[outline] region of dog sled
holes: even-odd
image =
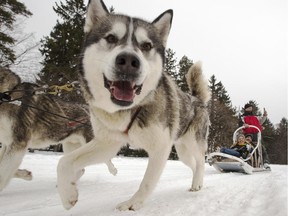
[[[225,153],[217,152],[210,153],[207,158],[209,165],[214,167],[217,170],[221,172],[240,172],[248,174],[252,174],[253,172],[270,171],[272,170],[269,168],[265,168],[264,166],[262,152],[261,136],[261,132],[258,127],[251,125],[248,127],[252,127],[258,130],[258,132],[257,143],[255,144],[253,149],[248,156],[244,159],[240,157],[233,156]],[[234,132],[233,137],[233,143],[235,143],[237,136],[239,133],[244,127],[243,125],[242,127],[240,127]]]

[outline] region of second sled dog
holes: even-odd
[[[136,210],[142,207],[143,203],[155,188],[174,143],[180,160],[193,170],[193,179],[190,191],[197,191],[202,189],[209,122],[209,117],[207,109],[207,104],[210,98],[210,94],[207,82],[202,75],[201,64],[197,63],[192,66],[187,75],[187,82],[190,88],[188,95],[183,93],[163,70],[166,41],[170,30],[173,14],[172,10],[168,10],[160,15],[151,23],[140,19],[124,15],[110,14],[102,0],[91,0],[88,8],[84,30],[86,35],[84,43],[80,66],[80,77],[85,97],[89,105],[91,121],[95,137],[92,141],[61,158],[58,165],[58,189],[64,208],[69,209],[75,205],[78,200],[77,179],[75,173],[89,165],[103,162],[116,155],[120,147],[128,143],[134,147],[146,150],[149,156],[149,162],[143,179],[137,192],[128,200],[119,204],[117,208],[121,210]]]
[[[89,119],[89,114],[84,106],[78,104],[73,104],[54,99],[48,95],[43,94],[35,95],[34,92],[40,87],[31,83],[21,83],[20,78],[10,70],[0,67],[0,93],[8,92],[3,96],[4,100],[0,101],[0,142],[2,147],[0,149],[0,192],[8,184],[12,177],[21,178],[27,180],[32,180],[32,173],[27,170],[22,170],[18,169],[28,148],[43,148],[55,144],[62,143],[65,154],[85,144],[93,138],[92,130]],[[87,122],[84,126],[60,117],[58,115],[68,118],[75,119],[81,118],[81,121]],[[116,174],[117,170],[113,165],[110,160],[107,160],[108,166],[112,174]],[[5,97],[9,97],[13,100],[18,98],[22,104],[9,103],[9,98],[5,101]],[[82,169],[78,174],[79,179],[83,172]]]

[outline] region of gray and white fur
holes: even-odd
[[[36,89],[40,89],[38,85],[30,83],[21,83],[20,79],[16,74],[9,70],[4,68],[0,68],[0,93],[6,92],[12,100],[17,99],[21,100],[21,103],[0,102],[0,142],[2,147],[0,149],[0,191],[4,189],[13,177],[21,178],[27,180],[32,180],[32,173],[26,169],[22,170],[18,169],[26,153],[28,148],[43,148],[55,144],[62,143],[64,152],[67,153],[85,144],[93,138],[93,134],[90,122],[88,108],[79,104],[71,104],[51,97],[45,94],[35,94]],[[107,163],[110,170],[115,175],[117,171],[109,159]],[[65,118],[75,119],[86,123],[86,125],[78,124],[71,125],[71,120]],[[79,173],[79,179],[82,174],[83,169]]]
[[[187,79],[190,89],[190,94],[183,93],[163,70],[165,49],[172,21],[173,11],[169,9],[156,18],[152,23],[125,15],[110,14],[102,0],[91,0],[88,8],[84,30],[86,34],[79,69],[81,83],[85,97],[89,106],[91,121],[94,133],[94,139],[87,144],[61,158],[58,165],[58,189],[64,208],[69,209],[75,205],[78,200],[78,194],[75,173],[89,165],[100,163],[116,155],[117,151],[124,145],[128,143],[134,147],[144,149],[149,154],[149,162],[143,179],[137,192],[128,200],[119,204],[117,208],[121,210],[136,210],[142,207],[143,203],[154,189],[161,175],[172,146],[175,145],[180,160],[193,170],[193,179],[190,191],[199,191],[203,185],[204,166],[209,124],[209,117],[207,109],[207,102],[211,99],[207,82],[203,76],[200,63],[193,64],[188,73]]]

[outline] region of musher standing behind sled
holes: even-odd
[[[243,133],[244,135],[248,135],[248,134],[252,136],[252,142],[254,142],[254,143],[258,141],[258,130],[248,126],[251,125],[258,127],[261,132],[262,132],[263,128],[262,129],[262,124],[266,121],[267,117],[267,113],[264,107],[264,112],[262,117],[258,117],[254,115],[253,114],[253,106],[250,104],[245,104],[244,109],[244,113],[241,119],[242,119],[242,122],[239,123],[239,126],[243,126],[244,124],[245,128],[243,129]],[[270,168],[269,163],[269,158],[265,147],[262,144],[262,152],[264,163],[264,167],[266,168]]]

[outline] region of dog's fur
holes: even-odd
[[[187,77],[187,81],[190,87],[190,94],[183,93],[163,70],[165,48],[172,21],[173,11],[169,10],[163,13],[151,23],[124,15],[110,14],[102,0],[90,0],[84,30],[86,34],[80,65],[80,77],[85,97],[90,107],[90,114],[95,138],[86,145],[61,158],[58,165],[58,189],[64,208],[69,209],[75,205],[78,199],[78,195],[76,183],[77,178],[74,173],[89,165],[102,162],[114,156],[122,145],[128,143],[136,147],[146,150],[149,156],[149,160],[147,169],[139,189],[129,200],[118,205],[118,210],[135,210],[140,208],[147,197],[155,187],[164,167],[173,143],[178,153],[179,159],[193,170],[193,181],[190,191],[197,191],[201,189],[203,182],[205,156],[209,124],[207,106],[210,96],[208,85],[202,75],[201,64],[197,63],[190,68]]]
[[[61,101],[44,94],[36,95],[33,93],[40,87],[31,83],[21,83],[19,78],[16,74],[9,70],[4,68],[0,68],[0,92],[3,93],[8,91],[12,100],[21,98],[22,104],[6,103],[8,102],[0,103],[0,142],[3,146],[0,149],[0,190],[2,190],[9,182],[12,177],[22,178],[28,180],[32,180],[32,174],[27,170],[20,170],[18,168],[26,152],[27,148],[42,148],[54,144],[62,143],[65,154],[85,144],[93,138],[93,134],[87,109],[85,106],[78,104],[73,104]],[[85,126],[80,124],[72,125],[74,123],[60,116],[86,122]],[[114,174],[118,171],[108,159],[109,170]]]

